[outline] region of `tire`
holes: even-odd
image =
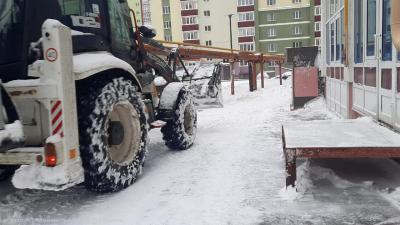
[[[3,165],[1,166],[0,167],[0,182],[4,181],[8,179],[12,176],[13,176],[16,169],[18,169],[19,166],[13,166]]]
[[[113,80],[105,79],[93,80],[89,83],[78,84],[78,110],[80,141],[80,150],[85,172],[85,185],[89,190],[97,192],[115,192],[125,188],[132,184],[140,174],[147,150],[148,126],[140,93],[137,91],[137,87],[129,80],[122,78],[114,78]]]
[[[177,106],[173,116],[173,119],[167,122],[167,123],[161,130],[165,143],[170,149],[177,150],[186,150],[192,146],[196,137],[197,129],[197,112],[195,107],[193,98],[190,92],[186,89],[182,89],[178,95]]]

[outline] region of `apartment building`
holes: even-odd
[[[150,0],[142,0],[142,13],[143,25],[151,25],[151,13],[150,4]]]
[[[258,9],[256,21],[257,30],[256,35],[257,50],[269,54],[285,54],[287,48],[294,47],[302,47],[318,45],[320,44],[321,28],[320,19],[320,1],[316,0],[258,0]]]
[[[228,14],[237,14],[237,0],[220,1],[212,0],[184,0],[180,1],[172,0],[150,0],[151,24],[159,31],[156,38],[169,41],[179,41],[189,43],[228,48],[230,48],[229,23]],[[234,41],[233,42],[234,48],[238,48],[238,37],[237,18],[234,16],[232,20]]]

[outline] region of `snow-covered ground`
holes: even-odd
[[[284,86],[279,86],[279,79],[266,80],[266,88],[252,93],[248,92],[248,83],[244,81],[236,82],[236,96],[230,96],[228,83],[223,83],[225,108],[204,110],[199,113],[198,135],[196,143],[190,150],[179,152],[170,151],[164,146],[159,130],[151,130],[151,142],[148,156],[142,177],[132,186],[118,193],[106,194],[97,194],[86,191],[81,185],[59,192],[14,189],[9,181],[0,184],[0,224],[91,224],[95,225],[126,224],[276,224],[330,224],[400,224],[400,166],[391,160],[381,159],[312,160],[299,164],[298,172],[299,192],[284,189],[285,179],[281,140],[281,124],[288,121],[305,120],[338,119],[326,110],[322,99],[316,100],[304,109],[292,112],[289,110],[290,98],[290,80],[284,81]]]

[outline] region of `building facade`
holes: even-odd
[[[320,0],[259,0],[258,3],[256,40],[257,46],[256,50],[270,54],[286,54],[286,49],[292,47],[305,47],[319,45],[320,41],[320,9]]]
[[[392,44],[391,29],[391,10],[390,5],[392,0],[357,0],[351,1],[339,0],[321,1],[323,14],[322,23],[322,55],[323,59],[322,70],[327,79],[326,92],[327,103],[330,109],[345,118],[354,118],[360,115],[370,116],[395,128],[400,131],[400,56]]]
[[[232,27],[232,45],[233,49],[239,49],[251,51],[255,51],[254,34],[254,0],[229,0],[225,1],[209,0],[183,0],[179,1],[173,0],[149,0],[150,4],[151,24],[157,31],[156,39],[170,41],[189,43],[224,48],[230,48],[231,44],[230,39],[230,26],[229,15],[232,15],[231,23]],[[240,72],[237,76],[246,77],[248,72],[247,65],[243,64],[240,68]],[[253,14],[250,16],[243,15],[249,12]]]
[[[142,0],[142,11],[143,15],[142,17],[143,21],[143,25],[151,25],[151,13],[150,4],[150,0]]]

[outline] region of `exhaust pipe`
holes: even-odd
[[[400,1],[398,0],[391,0],[391,25],[392,37],[392,41],[398,52],[399,50],[400,52]]]

